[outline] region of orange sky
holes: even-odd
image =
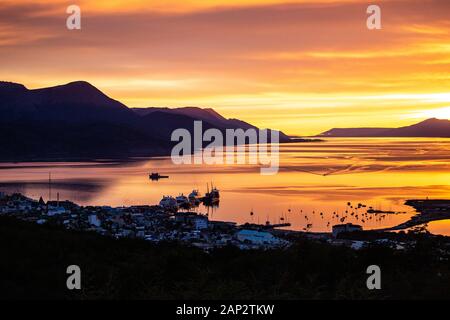
[[[374,2],[351,0],[298,1],[294,0],[199,0],[63,1],[0,0],[0,80],[20,82],[31,88],[60,84],[76,80],[86,80],[131,107],[195,105],[214,108],[227,117],[237,117],[260,126],[280,129],[290,134],[313,134],[338,126],[398,126],[410,124],[429,117],[450,118],[450,1],[388,0]],[[82,31],[70,31],[65,28],[66,6],[75,3],[81,6],[82,13]],[[366,9],[369,4],[379,4],[382,10],[382,30],[371,31],[366,28]]]

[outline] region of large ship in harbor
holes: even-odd
[[[200,194],[198,190],[196,189],[194,189],[189,195],[188,197],[191,204],[195,205],[199,205],[201,201],[200,200]]]
[[[203,201],[206,205],[211,204],[215,204],[219,202],[220,200],[220,193],[218,189],[211,184],[211,191],[209,191],[209,186],[207,187],[207,191],[208,190],[203,199]]]
[[[179,208],[188,209],[191,207],[191,204],[188,198],[184,194],[180,194],[180,195],[176,197],[176,201]]]
[[[170,196],[163,196],[163,197],[159,204],[164,210],[168,211],[177,212],[179,208],[177,201],[174,197]]]

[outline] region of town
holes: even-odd
[[[371,243],[382,244],[398,250],[403,250],[408,244],[406,240],[400,241],[395,232],[363,231],[361,226],[349,223],[334,225],[331,233],[319,233],[277,229],[290,224],[270,225],[247,224],[239,225],[233,222],[221,221],[212,221],[205,215],[190,211],[191,206],[198,205],[199,201],[211,205],[218,201],[219,191],[214,187],[204,197],[198,197],[198,191],[194,190],[188,197],[182,195],[178,197],[164,196],[159,205],[144,205],[124,207],[96,206],[80,206],[70,201],[60,201],[58,195],[58,200],[45,202],[42,197],[38,200],[32,199],[19,193],[7,194],[0,191],[0,216],[7,216],[34,223],[56,225],[71,230],[96,232],[104,236],[116,238],[138,238],[155,243],[162,242],[175,242],[199,248],[205,251],[232,245],[244,250],[253,249],[273,249],[286,248],[301,238],[305,238],[328,243],[332,245],[342,245],[357,250]],[[352,235],[348,237],[341,236],[348,234]],[[437,203],[442,206],[442,201]],[[355,232],[360,237],[355,237]],[[184,210],[177,210],[184,207]]]
[[[107,206],[90,206],[82,207],[70,201],[48,201],[31,199],[19,193],[8,195],[0,192],[0,215],[14,217],[21,220],[42,224],[60,225],[67,229],[83,231],[93,231],[105,236],[117,238],[139,238],[156,243],[163,241],[174,241],[198,247],[204,250],[231,245],[244,249],[267,248],[281,248],[289,245],[289,241],[280,238],[267,231],[259,230],[253,227],[237,226],[234,222],[210,221],[207,216],[188,211],[174,211],[170,204],[171,197],[163,197],[162,205],[119,207],[115,208]]]

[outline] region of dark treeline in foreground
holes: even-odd
[[[411,235],[418,239],[415,248],[402,251],[379,247],[372,247],[356,251],[348,248],[302,240],[287,250],[257,251],[240,251],[234,248],[226,248],[207,253],[197,249],[173,244],[153,245],[141,240],[117,240],[90,233],[79,233],[48,226],[40,226],[8,218],[0,217],[0,273],[0,299],[47,299],[51,298],[74,299],[280,299],[365,299],[430,298],[446,299],[450,298],[450,262],[442,238],[429,237],[423,234]],[[82,274],[82,290],[69,291],[66,287],[66,267],[74,264],[80,266]],[[380,265],[382,273],[382,290],[368,290],[366,286],[366,268],[373,264]]]

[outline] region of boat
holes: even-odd
[[[206,204],[211,204],[218,203],[220,200],[220,194],[219,190],[211,185],[212,187],[211,191],[209,191],[206,193],[204,199],[203,197],[203,202]],[[208,185],[208,190],[209,190],[209,186]]]
[[[166,175],[161,175],[158,173],[154,173],[152,172],[149,176],[150,179],[153,180],[166,179],[170,177]]]
[[[159,204],[164,210],[173,212],[177,212],[179,208],[178,204],[176,199],[171,196],[163,196],[163,197]]]
[[[182,204],[189,203],[189,199],[185,196],[183,195],[185,194],[180,194],[180,195],[176,197],[176,200],[178,204]]]
[[[191,204],[190,200],[183,194],[180,195],[176,197],[176,201],[178,206],[183,208],[188,209],[190,208]]]
[[[189,195],[188,197],[190,202],[195,205],[198,205],[200,202],[200,198],[199,191],[196,189],[194,189]]]

